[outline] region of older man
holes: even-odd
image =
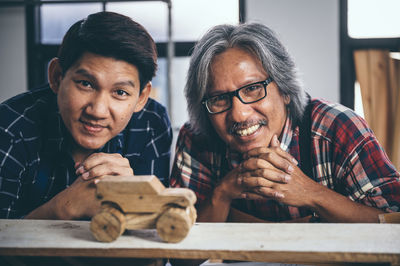
[[[399,211],[400,203],[400,184],[399,175],[364,120],[345,107],[318,99],[310,99],[306,94],[298,78],[294,62],[274,33],[267,26],[256,24],[222,25],[213,28],[197,43],[192,56],[185,90],[188,106],[190,121],[182,127],[177,141],[176,154],[171,175],[171,187],[189,187],[197,193],[198,221],[219,222],[227,221],[228,217],[252,217],[259,220],[280,221],[302,219],[306,217],[327,222],[378,222],[378,214]]]
[[[91,218],[99,209],[101,203],[96,199],[94,182],[105,175],[154,174],[165,182],[169,174],[170,147],[172,136],[169,120],[165,108],[157,102],[149,98],[151,82],[157,67],[157,57],[155,43],[146,30],[128,17],[113,12],[102,12],[93,14],[71,26],[64,38],[57,57],[50,61],[48,74],[49,86],[19,95],[0,104],[0,218],[71,219]]]

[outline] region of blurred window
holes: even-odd
[[[347,14],[342,14],[346,16],[347,26],[347,31],[346,36],[342,37],[344,40],[342,46],[343,51],[348,49],[350,54],[359,49],[387,49],[393,51],[398,51],[398,44],[400,40],[400,15],[399,17],[400,4],[400,0],[342,0],[343,4],[346,5]],[[351,70],[351,78],[348,80],[355,80],[354,84],[343,85],[341,87],[342,100],[352,98],[348,103],[359,115],[364,116],[363,106],[361,97],[360,86],[356,79],[354,70],[352,70],[354,65],[352,57],[350,60],[342,60],[342,68],[344,72]],[[351,85],[353,85],[354,93],[347,93]],[[354,102],[354,106],[350,105]],[[342,74],[347,76],[347,73]]]
[[[351,38],[387,38],[400,37],[400,17],[399,13],[400,9],[400,0],[348,0],[348,33]]]
[[[76,4],[73,3],[69,4],[43,4],[41,8],[41,43],[46,44],[60,44],[64,35],[71,26],[77,21],[86,17],[90,14],[102,11],[102,5],[99,3],[82,3]]]
[[[211,27],[217,24],[226,23],[239,23],[239,6],[238,1],[230,0],[172,0],[172,40],[180,42],[191,42],[196,40]],[[166,42],[168,35],[168,12],[166,3],[156,1],[150,2],[133,2],[107,3],[106,10],[117,12],[129,16],[146,27],[152,35],[156,42]]]
[[[48,0],[40,5],[39,19],[40,23],[40,32],[34,36],[39,36],[40,43],[35,48],[34,54],[43,53],[40,72],[36,66],[32,71],[37,76],[42,76],[38,80],[45,82],[47,78],[45,70],[48,62],[55,54],[66,32],[73,23],[86,17],[90,14],[104,10],[120,13],[130,17],[145,27],[156,41],[159,54],[157,76],[152,80],[153,88],[151,96],[166,106],[169,110],[174,129],[178,128],[187,120],[186,103],[183,91],[190,57],[190,52],[196,41],[211,27],[218,24],[238,24],[240,15],[240,0],[171,0],[172,28],[172,39],[175,48],[174,57],[171,63],[171,92],[167,90],[168,82],[168,67],[166,55],[168,38],[168,4],[164,1],[90,1],[84,1],[80,2],[76,0],[72,3],[55,3],[50,4]]]

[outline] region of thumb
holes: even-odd
[[[280,145],[280,143],[276,135],[273,135],[273,136],[270,143],[270,147],[279,147]]]

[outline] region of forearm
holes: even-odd
[[[314,210],[320,217],[322,221],[326,222],[337,223],[379,223],[378,215],[385,212],[381,210],[355,202],[344,196],[336,192],[325,187],[321,186],[323,188],[312,196],[312,200],[313,198],[310,208]]]
[[[211,197],[202,203],[198,210],[198,214],[197,221],[200,222],[225,222],[227,219],[230,210],[231,200],[225,197],[223,193],[219,187],[214,189]]]
[[[28,219],[47,219],[58,220],[62,219],[67,220],[70,218],[68,217],[59,215],[59,209],[57,206],[57,200],[58,199],[54,198],[49,201],[30,212],[30,213],[23,218]]]
[[[97,211],[100,205],[98,200],[96,200],[94,195],[94,191],[74,191],[73,186],[70,187],[62,191],[50,200],[44,204],[40,206],[25,216],[25,219],[41,219],[64,220],[73,220],[90,217]],[[94,205],[90,204],[95,201]]]

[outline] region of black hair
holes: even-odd
[[[139,73],[140,87],[140,92],[144,87],[155,75],[157,67],[157,55],[156,46],[153,39],[144,27],[127,16],[112,12],[100,12],[89,15],[86,19],[78,21],[72,25],[64,37],[60,48],[58,52],[59,63],[64,74],[78,61],[85,52],[87,52],[124,61],[137,67]]]

